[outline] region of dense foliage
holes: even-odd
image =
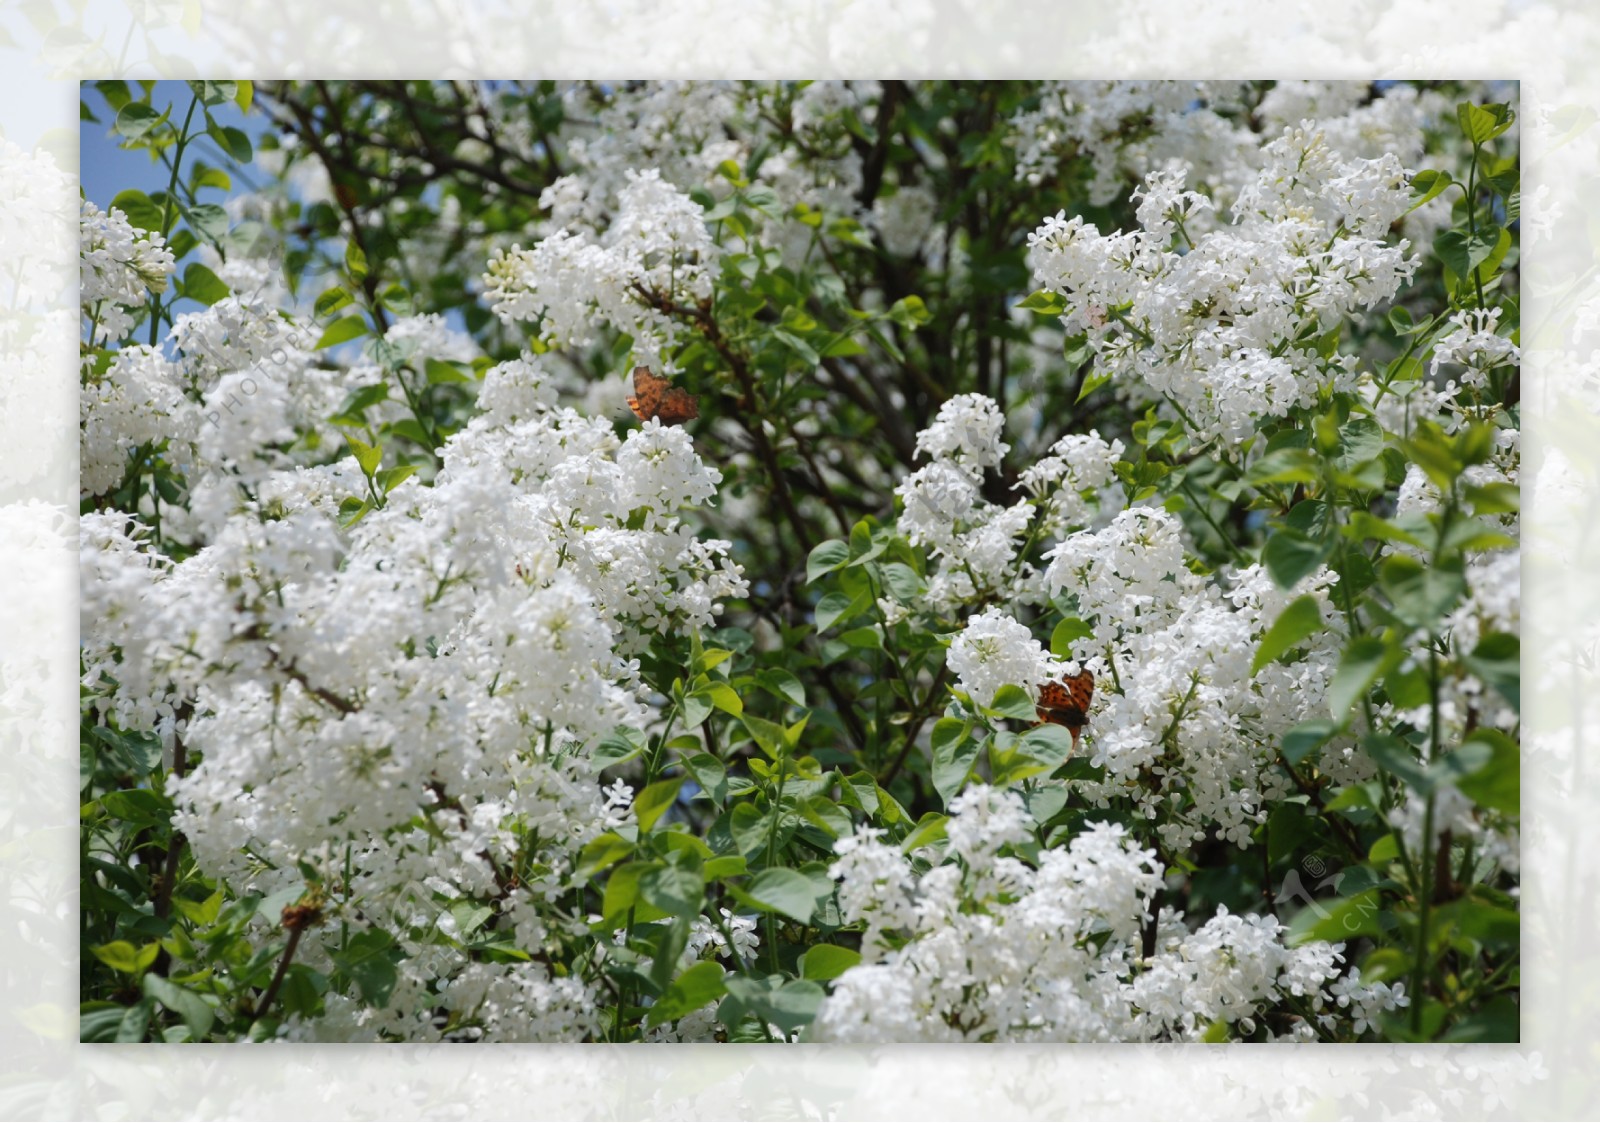
[[[152,159],[167,186],[82,205],[82,1033],[85,1040],[1509,1040],[1518,1033],[1518,153],[1507,91],[1453,83],[193,83],[86,86],[84,126]],[[695,397],[698,416],[674,426],[626,404],[641,365]],[[1092,680],[1084,723],[1039,701]]]

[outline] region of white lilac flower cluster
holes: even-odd
[[[662,306],[691,309],[709,297],[719,251],[704,220],[702,207],[651,170],[628,172],[616,214],[603,235],[597,237],[586,230],[558,229],[528,250],[515,245],[491,258],[483,279],[489,303],[503,321],[535,323],[543,339],[558,346],[587,346],[596,340],[595,329],[603,323],[633,340],[635,362],[670,371],[670,355],[681,326]]]
[[[1045,579],[1052,594],[1069,593],[1093,632],[1083,645],[1097,654],[1086,663],[1117,688],[1097,691],[1087,737],[1092,763],[1105,767],[1104,781],[1082,783],[1085,798],[1103,801],[1117,795],[1134,798],[1170,848],[1183,849],[1211,829],[1239,846],[1249,846],[1251,831],[1265,819],[1267,803],[1286,794],[1287,776],[1275,765],[1281,736],[1321,706],[1342,650],[1343,624],[1328,598],[1337,576],[1324,569],[1304,578],[1293,590],[1280,590],[1259,565],[1238,570],[1223,584],[1190,571],[1178,517],[1158,508],[1133,508],[1121,513],[1104,529],[1073,534],[1049,551]],[[1251,662],[1264,634],[1291,600],[1308,593],[1314,596],[1326,626],[1306,641],[1301,658],[1271,663],[1252,674]],[[1370,777],[1372,764],[1354,748],[1329,748],[1320,762],[1322,771],[1342,782]]]
[[[1370,1018],[1404,1003],[1403,987],[1364,987],[1357,978],[1340,979],[1343,945],[1314,942],[1288,948],[1281,923],[1269,917],[1235,915],[1223,910],[1194,932],[1169,908],[1158,914],[1152,955],[1144,955],[1145,927],[1164,873],[1153,851],[1139,848],[1122,825],[1093,824],[1064,848],[1043,850],[1034,866],[1008,852],[1029,837],[1032,825],[1019,794],[976,785],[952,802],[945,845],[925,863],[882,840],[880,831],[866,827],[837,843],[831,874],[839,883],[840,907],[846,922],[863,924],[862,963],[843,972],[820,1008],[811,1032],[816,1040],[844,1042],[996,1042],[1197,1040],[1217,1021],[1254,1033],[1255,1021],[1292,1005],[1331,1027],[1340,1016]],[[1314,1040],[1319,1027],[1290,1014],[1284,1038]]]
[[[1462,366],[1461,383],[1477,391],[1487,389],[1490,372],[1499,366],[1515,366],[1520,364],[1520,348],[1496,330],[1501,309],[1463,309],[1449,317],[1454,329],[1437,341],[1429,368],[1430,375],[1437,379],[1441,366],[1456,364]]]
[[[1043,648],[1026,626],[1015,620],[1002,609],[991,607],[968,619],[962,631],[950,642],[946,663],[956,675],[958,689],[968,694],[978,706],[991,706],[997,689],[1008,684],[1018,685],[1035,694],[1042,683],[1057,676],[1063,668]]]
[[[1262,144],[1305,120],[1314,120],[1333,148],[1348,157],[1375,158],[1391,153],[1406,167],[1416,166],[1425,156],[1426,129],[1452,116],[1456,99],[1401,83],[1375,90],[1370,83],[1346,81],[1280,81],[1258,96],[1246,84],[1235,82],[1121,81],[1048,82],[1041,87],[1038,104],[1013,116],[1006,144],[1016,152],[1015,176],[1034,185],[1059,177],[1062,163],[1080,155],[1090,160],[1090,193],[1096,204],[1110,203],[1151,170],[1187,169],[1193,187],[1204,189],[1224,213],[1262,166]],[[1427,241],[1449,218],[1449,203],[1437,199],[1405,218],[1405,233],[1415,241]],[[1211,229],[1212,218],[1203,215],[1192,234]]]
[[[862,160],[844,120],[847,113],[870,127],[880,90],[877,82],[736,83],[671,81],[631,84],[576,83],[564,92],[569,124],[563,129],[564,167],[572,169],[543,192],[540,205],[549,212],[547,231],[598,232],[616,211],[633,169],[655,168],[663,181],[684,192],[702,190],[722,199],[734,189],[723,171],[729,165],[750,176],[750,189],[771,191],[778,203],[765,215],[750,214],[760,244],[779,246],[788,262],[799,263],[816,229],[790,217],[799,208],[873,226],[891,252],[910,254],[930,239],[928,220],[935,204],[927,192],[909,184],[880,198],[870,212],[856,198],[862,184]],[[529,134],[528,113],[512,106],[514,111],[495,121],[498,132],[533,147],[539,139]]]
[[[1491,512],[1476,514],[1479,548],[1465,551],[1464,595],[1439,628],[1457,661],[1470,657],[1484,638],[1493,634],[1521,635],[1522,531],[1518,495],[1521,484],[1521,443],[1518,429],[1494,426],[1492,448],[1486,461],[1466,467],[1457,484],[1457,499],[1490,503]],[[1521,721],[1517,708],[1476,674],[1446,675],[1440,684],[1437,711],[1429,704],[1405,710],[1384,709],[1385,716],[1427,731],[1437,712],[1442,743],[1455,743],[1477,726],[1513,732]],[[1484,363],[1518,362],[1516,345],[1492,333],[1493,317],[1465,311],[1452,318],[1457,326],[1436,345],[1446,361],[1470,361],[1470,354],[1496,356]],[[1421,531],[1430,519],[1439,519],[1446,503],[1441,491],[1419,466],[1412,464],[1397,492],[1394,521]],[[1433,417],[1449,432],[1468,422],[1492,422],[1498,407],[1477,405],[1475,395],[1464,401],[1452,383],[1436,399],[1440,409]],[[1390,550],[1428,564],[1425,533],[1414,542],[1396,542]],[[1422,629],[1407,638],[1408,665],[1416,665],[1431,639]],[[1489,337],[1470,341],[1480,331]]]
[[[401,986],[416,993],[378,1010],[347,998],[330,1002],[328,1018],[290,1031],[307,1039],[436,1039],[441,1032],[492,1039],[579,1039],[590,1031],[594,1001],[584,984],[551,976],[541,964],[483,965],[443,946],[453,900],[496,898],[503,927],[521,948],[539,948],[578,923],[555,908],[584,843],[629,818],[628,799],[601,790],[583,747],[620,725],[647,721],[624,634],[705,626],[745,584],[725,542],[697,540],[681,520],[715,494],[719,473],[700,462],[684,432],[651,424],[619,441],[610,423],[551,405],[539,359],[525,356],[487,372],[483,413],[445,444],[434,485],[408,480],[351,527],[342,526],[341,501],[363,495],[364,479],[350,458],[314,466],[286,462],[240,474],[231,460],[213,486],[231,498],[211,505],[198,550],[180,560],[157,555],[141,522],[115,511],[82,518],[82,674],[90,705],[127,727],[160,733],[170,758],[181,740],[190,768],[169,781],[176,821],[206,874],[269,895],[299,886],[303,862],[362,906],[339,914],[342,925],[391,931],[402,945]],[[237,401],[254,436],[271,441],[288,431],[281,397],[264,388]],[[300,959],[319,970],[332,970],[329,948],[308,938]],[[508,897],[501,888],[506,871],[519,870],[520,890]],[[128,364],[159,359],[133,349]],[[434,1022],[437,1006],[458,1016]],[[436,978],[445,989],[423,999]]]
[[[118,351],[104,374],[85,380],[80,393],[80,490],[87,495],[101,495],[122,482],[134,450],[170,440],[179,445],[198,435],[199,414],[187,397],[178,371],[155,347],[135,346]]]
[[[131,309],[146,303],[150,295],[163,292],[176,263],[160,234],[142,230],[136,231],[122,211],[114,207],[108,214],[86,200],[80,204],[80,299],[91,342],[122,339],[135,320]]]
[[[1013,597],[1038,584],[1037,575],[1019,551],[1027,533],[1062,532],[1069,526],[1084,524],[1121,492],[1109,490],[1114,478],[1113,467],[1123,448],[1119,440],[1107,444],[1096,434],[1065,437],[1017,485],[1031,493],[1006,507],[989,502],[982,494],[985,471],[997,467],[1009,446],[1000,439],[1005,419],[995,403],[981,394],[963,394],[944,402],[933,424],[918,435],[916,449],[932,461],[906,477],[895,490],[902,506],[899,527],[913,545],[926,547],[939,566],[929,579],[926,600],[936,611],[946,612],[998,589]]]
[[[1230,456],[1261,422],[1313,403],[1319,391],[1352,389],[1357,381],[1356,358],[1319,351],[1317,342],[1353,314],[1391,299],[1416,267],[1404,241],[1391,245],[1386,231],[1411,205],[1405,170],[1391,153],[1374,159],[1345,159],[1309,121],[1264,147],[1262,168],[1239,192],[1232,225],[1197,235],[1178,223],[1207,209],[1207,199],[1183,188],[1183,174],[1153,173],[1138,194],[1142,229],[1105,235],[1078,216],[1049,217],[1029,238],[1029,259],[1037,284],[1066,298],[1065,331],[1085,334],[1099,370],[1188,423],[1190,437]],[[1187,244],[1173,248],[1174,233]]]
[[[1038,106],[1015,115],[1006,141],[1016,151],[1015,176],[1033,185],[1057,176],[1062,159],[1081,152],[1089,157],[1093,171],[1089,187],[1092,201],[1103,206],[1121,193],[1129,168],[1144,170],[1175,164],[1215,170],[1245,163],[1258,140],[1236,127],[1217,110],[1238,109],[1246,84],[1235,82],[1134,81],[1075,81],[1043,84]]]
[[[720,908],[720,921],[715,924],[704,916],[693,917],[684,950],[679,959],[678,968],[681,972],[710,957],[720,960],[732,968],[753,963],[761,945],[755,918],[736,915],[726,908]],[[654,1043],[701,1043],[715,1041],[718,1033],[726,1034],[728,1027],[716,1018],[720,1000],[713,1000],[705,1005],[670,1021],[657,1025],[647,1032],[645,1040]],[[782,1038],[781,1031],[773,1030],[773,1037]],[[619,943],[624,934],[618,932]]]

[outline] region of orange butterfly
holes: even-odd
[[[672,385],[669,379],[655,375],[647,367],[639,366],[633,370],[634,395],[627,398],[627,405],[642,422],[656,417],[664,425],[682,425],[686,420],[698,418],[697,398],[686,390]]]
[[[1077,749],[1081,731],[1087,720],[1087,711],[1093,695],[1095,680],[1093,673],[1086,669],[1057,681],[1045,682],[1041,688],[1037,711],[1040,725],[1047,722],[1065,727],[1071,732],[1073,749]]]

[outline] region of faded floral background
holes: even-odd
[[[0,5],[0,481],[0,726],[6,747],[0,822],[7,908],[0,932],[7,1002],[0,1107],[8,1118],[482,1117],[847,1117],[1584,1118],[1595,1114],[1596,979],[1595,788],[1583,761],[1596,727],[1595,482],[1600,463],[1600,299],[1593,230],[1600,96],[1590,62],[1600,50],[1600,19],[1577,2],[1356,3],[1334,18],[1325,5],[1143,2],[1112,7],[913,0],[798,5],[616,2],[602,6],[439,3],[228,5],[181,0],[74,5],[43,1]],[[923,75],[1427,77],[1471,74],[1520,78],[1524,161],[1524,414],[1527,444],[1561,469],[1526,489],[1524,629],[1529,652],[1523,852],[1526,963],[1523,1045],[1261,1051],[1018,1047],[957,1053],[913,1048],[628,1052],[596,1048],[464,1054],[439,1050],[240,1052],[124,1049],[76,1045],[71,725],[75,699],[74,336],[76,102],[79,79],[214,76],[453,76],[535,73],[632,76]]]

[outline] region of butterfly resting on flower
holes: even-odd
[[[628,408],[643,422],[655,417],[664,425],[682,425],[685,421],[699,417],[696,397],[680,387],[672,385],[669,379],[655,375],[648,367],[638,366],[633,371],[634,395],[627,397]]]
[[[1073,751],[1077,749],[1081,731],[1087,720],[1087,711],[1093,696],[1095,681],[1093,673],[1085,668],[1076,674],[1042,684],[1037,705],[1038,724],[1050,723],[1065,727],[1071,732]]]

